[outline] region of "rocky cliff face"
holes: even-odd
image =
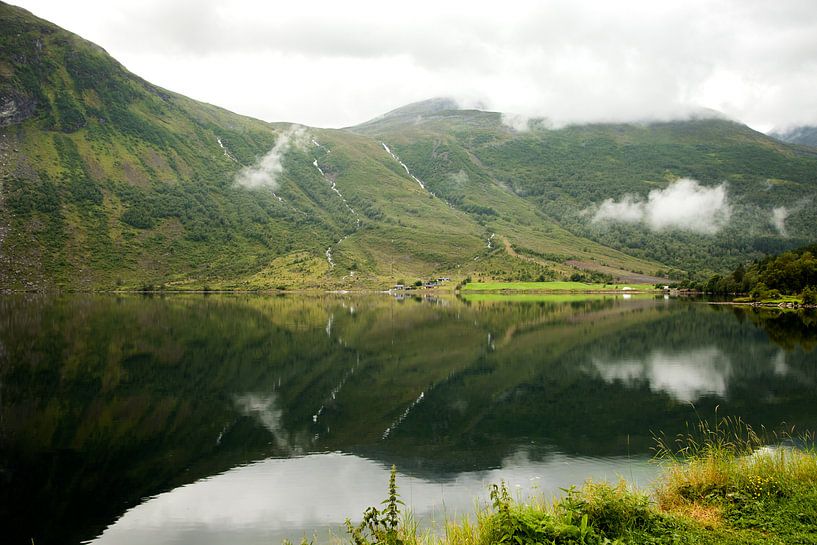
[[[0,127],[4,127],[10,125],[19,123],[33,116],[37,105],[36,100],[30,98],[13,92],[0,94]]]

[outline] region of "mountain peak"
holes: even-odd
[[[456,110],[460,109],[457,101],[450,97],[434,97],[405,105],[390,111],[381,117],[390,117],[408,115],[414,115],[433,114],[449,110]]]
[[[434,97],[428,99],[408,104],[394,109],[362,123],[357,126],[363,126],[386,120],[410,120],[420,118],[425,118],[438,115],[444,112],[456,111],[461,109],[458,104],[453,98],[447,97]]]
[[[803,126],[798,126],[784,130],[775,130],[769,133],[770,136],[784,142],[809,146],[813,146],[817,147],[817,126],[812,126],[805,125]]]

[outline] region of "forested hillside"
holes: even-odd
[[[572,233],[637,256],[653,259],[692,272],[716,270],[751,258],[812,242],[817,216],[812,202],[817,194],[817,151],[786,145],[738,123],[716,117],[646,124],[602,124],[549,128],[544,120],[531,120],[514,129],[500,113],[458,110],[452,102],[436,100],[400,109],[353,129],[386,140],[433,190],[463,210],[481,208],[491,218],[505,205],[499,199],[516,197],[514,206],[527,206],[557,222]],[[723,187],[725,221],[717,230],[701,230],[693,223],[682,228],[657,227],[637,221],[596,221],[601,204],[612,198],[612,205],[650,203],[650,192],[662,192],[679,179],[693,178],[700,188]],[[686,197],[694,198],[700,195],[687,192],[668,205],[683,208]]]

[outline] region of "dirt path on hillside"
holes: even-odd
[[[617,283],[652,284],[660,284],[670,282],[665,278],[659,277],[603,265],[597,263],[577,260],[566,260],[563,265],[586,271],[598,272],[611,275]],[[499,235],[505,250],[509,256],[545,267],[553,267],[554,264],[534,257],[520,254],[516,252],[507,237],[503,235]]]
[[[499,235],[499,236],[503,243],[505,251],[507,252],[509,256],[532,263],[539,265],[543,267],[552,267],[554,263],[549,263],[543,260],[538,259],[534,257],[518,254],[514,249],[508,238],[503,235]]]

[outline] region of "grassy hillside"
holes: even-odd
[[[3,101],[0,143],[0,246],[0,289],[151,287],[248,288],[378,285],[400,276],[427,276],[438,270],[450,271],[484,253],[485,229],[468,215],[427,194],[376,141],[346,132],[310,129],[280,157],[282,165],[275,186],[248,190],[233,183],[241,168],[255,165],[290,128],[286,125],[265,123],[194,101],[152,85],[127,71],[98,47],[20,9],[0,3],[0,96]]]
[[[333,226],[325,215],[306,222],[296,211],[280,205],[270,194],[254,194],[231,187],[232,176],[240,164],[250,164],[274,143],[277,131],[269,125],[189,100],[153,86],[131,74],[99,48],[18,9],[3,5],[0,10],[2,28],[2,91],[26,117],[3,129],[3,222],[6,228],[2,282],[5,287],[42,287],[52,283],[87,287],[183,280],[192,275],[208,277],[238,273],[253,267],[258,253],[277,253],[289,246],[307,247],[305,239],[329,240]],[[304,191],[293,192],[293,200],[309,200]],[[302,228],[296,231],[284,227],[301,222]],[[229,156],[219,147],[219,138],[229,150]]]
[[[503,125],[499,113],[457,110],[451,101],[439,99],[407,106],[349,130],[301,128],[251,119],[160,89],[126,70],[99,47],[13,6],[0,5],[0,289],[222,288],[235,289],[384,287],[394,282],[441,276],[506,281],[556,280],[650,282],[726,270],[738,262],[813,241],[816,151],[786,145],[730,121],[704,120],[646,125],[593,125],[548,131],[539,124],[522,133]],[[735,213],[728,227],[717,236],[671,231],[652,233],[641,225],[594,224],[588,211],[603,200],[663,187],[680,176],[696,177],[706,186],[727,181]],[[235,182],[242,172],[264,164],[266,185],[250,189]],[[784,231],[771,225],[774,207],[785,226]]]
[[[566,234],[588,238],[638,257],[655,260],[686,270],[717,270],[763,253],[792,247],[814,238],[815,208],[809,205],[817,194],[817,154],[807,148],[787,145],[737,123],[717,118],[635,125],[582,125],[553,130],[535,122],[523,133],[503,124],[500,113],[458,109],[450,102],[435,100],[395,111],[352,129],[382,140],[392,147],[431,189],[460,209],[481,213],[487,226],[505,234],[523,249],[556,260],[583,260],[580,249],[542,243],[542,239],[558,240]],[[703,235],[677,230],[654,232],[639,224],[591,222],[593,207],[608,198],[618,199],[628,194],[643,197],[681,177],[694,178],[706,187],[726,183],[733,212],[728,226],[716,235]],[[786,207],[784,233],[773,225],[773,208]],[[520,230],[507,221],[513,216],[524,226]],[[586,246],[588,253],[599,257],[597,248]]]

